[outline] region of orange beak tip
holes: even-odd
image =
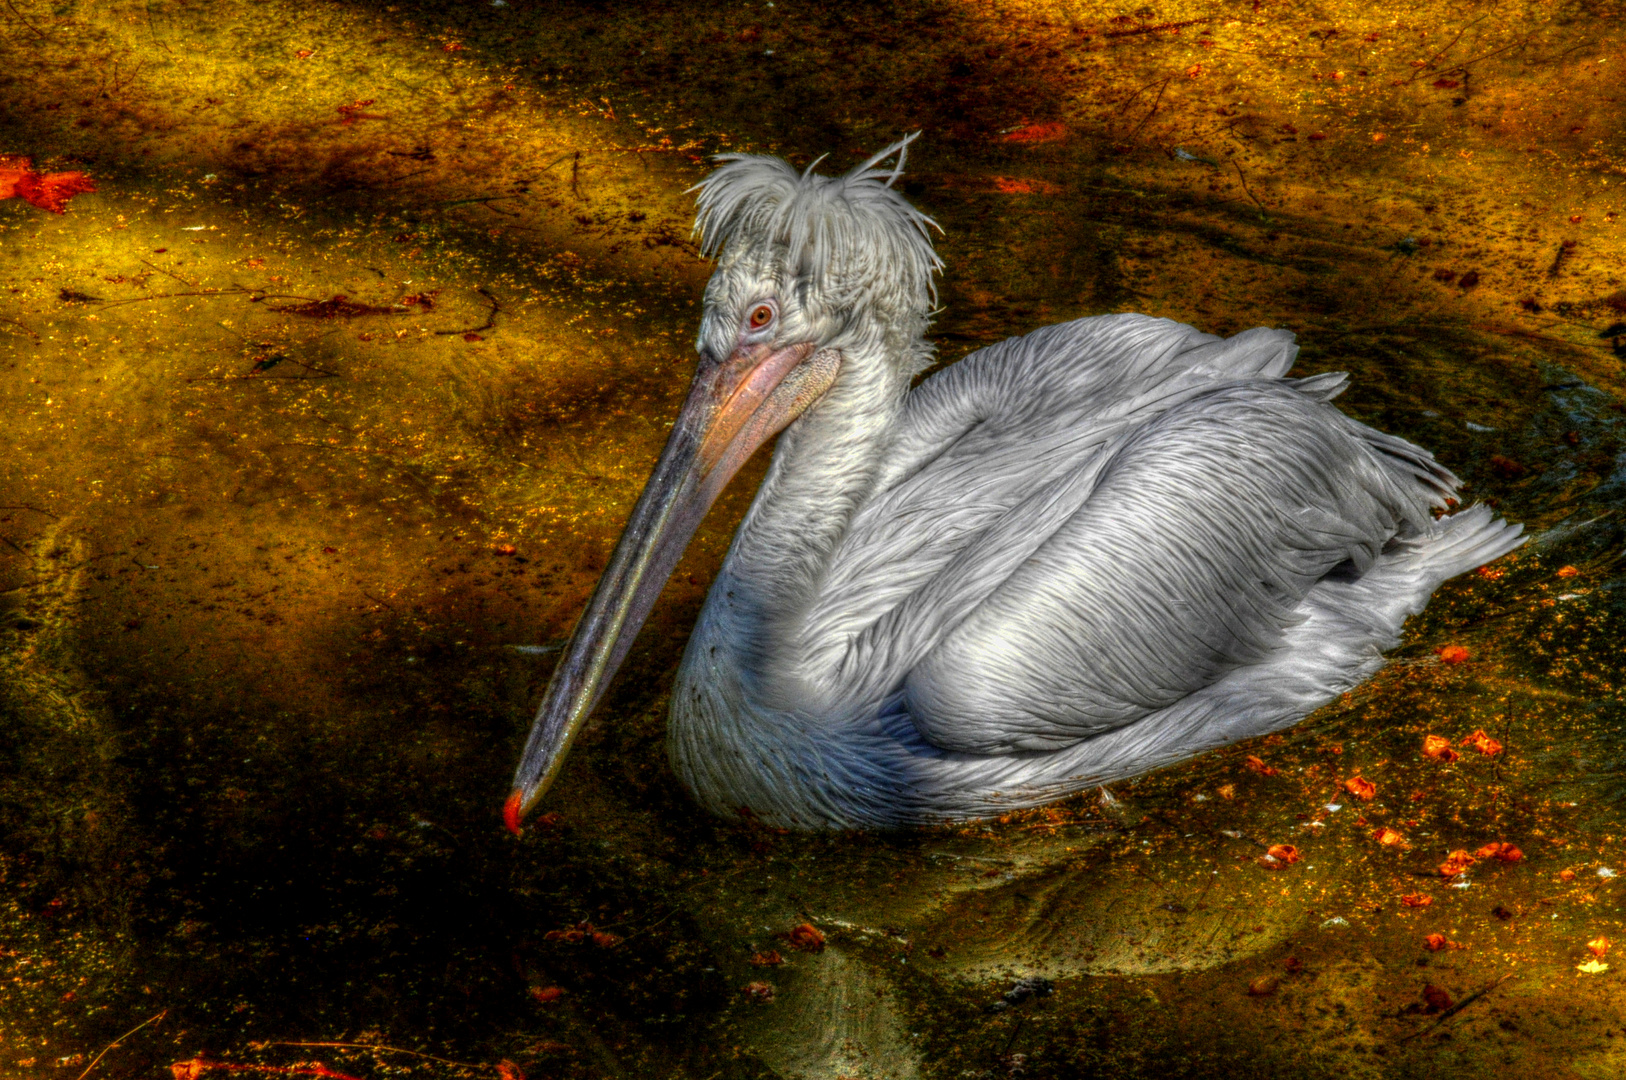
[[[508,830],[517,837],[522,835],[521,823],[523,795],[519,789],[515,789],[506,801],[503,810],[503,820]]]

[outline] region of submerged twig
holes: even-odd
[[[143,1028],[165,1017],[169,1010],[165,1009],[114,1040],[97,1055],[76,1080],[84,1080],[106,1054],[120,1045],[123,1040],[131,1036]]]
[[[483,287],[477,287],[476,291],[486,298],[489,308],[486,320],[480,325],[464,330],[441,330],[435,331],[436,335],[445,336],[472,333],[491,329],[494,325],[495,315],[500,312],[500,307],[495,297]]]

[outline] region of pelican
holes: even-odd
[[[1116,313],[1046,327],[977,351],[910,388],[933,357],[925,336],[935,301],[932,222],[895,191],[912,135],[837,178],[802,172],[775,158],[732,153],[695,189],[701,253],[719,259],[706,289],[694,381],[664,449],[541,701],[504,813],[510,829],[543,797],[714,498],[753,452],[777,433],[771,465],[710,590],[676,675],[669,715],[669,760],[696,800],[719,815],[749,811],[768,824],[803,829],[885,827],[980,818],[1036,805],[1287,726],[1371,676],[1440,583],[1517,548],[1521,532],[1480,505],[1442,517],[1461,482],[1426,450],[1353,421],[1328,403],[1346,384],[1345,373],[1286,379],[1297,352],[1291,332],[1257,327],[1225,340],[1166,319]]]

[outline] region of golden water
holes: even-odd
[[[1091,3],[697,4],[51,3],[17,0],[0,10],[0,151],[95,180],[59,217],[15,198],[0,206],[0,1076],[134,1077],[322,1067],[351,1075],[611,1077],[1529,1076],[1603,1078],[1626,1071],[1620,953],[1589,973],[1587,941],[1622,938],[1623,833],[1622,360],[1626,313],[1622,7],[1617,3],[1173,3],[1134,9]],[[544,809],[559,816],[514,842],[497,814],[552,655],[511,649],[557,642],[580,610],[684,395],[706,266],[688,238],[691,186],[709,154],[745,148],[839,169],[917,128],[906,192],[944,226],[943,310],[932,333],[944,360],[1049,321],[1135,309],[1227,333],[1266,324],[1299,332],[1302,372],[1349,369],[1348,412],[1428,446],[1537,540],[1496,569],[1446,586],[1383,675],[1294,729],[1080,801],[996,823],[919,834],[800,837],[705,817],[690,804],[664,760],[664,704],[683,638],[762,466],[749,466],[711,516]],[[1481,728],[1506,749],[1444,765],[1421,756],[1425,733],[1460,739]],[[1450,850],[1516,843],[1522,862],[1480,861],[1456,889],[1434,869]],[[1051,996],[990,1008],[1027,975],[1052,979]],[[798,952],[780,935],[809,921],[827,936],[823,953]],[[1275,871],[1256,861],[1270,844],[1294,844],[1303,860]],[[584,921],[620,940],[548,940]],[[1369,803],[1340,787],[1356,775],[1377,785]],[[1431,984],[1463,1008],[1425,1012]]]

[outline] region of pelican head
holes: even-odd
[[[780,159],[742,154],[721,155],[721,166],[699,185],[696,225],[703,254],[719,258],[706,290],[694,381],[671,434],[540,704],[504,813],[511,830],[552,785],[575,738],[622,661],[697,527],[723,487],[760,445],[843,391],[856,406],[900,399],[911,378],[929,363],[930,349],[923,337],[935,299],[932,275],[942,267],[927,233],[934,224],[891,187],[901,174],[912,134],[838,178],[799,172]]]

